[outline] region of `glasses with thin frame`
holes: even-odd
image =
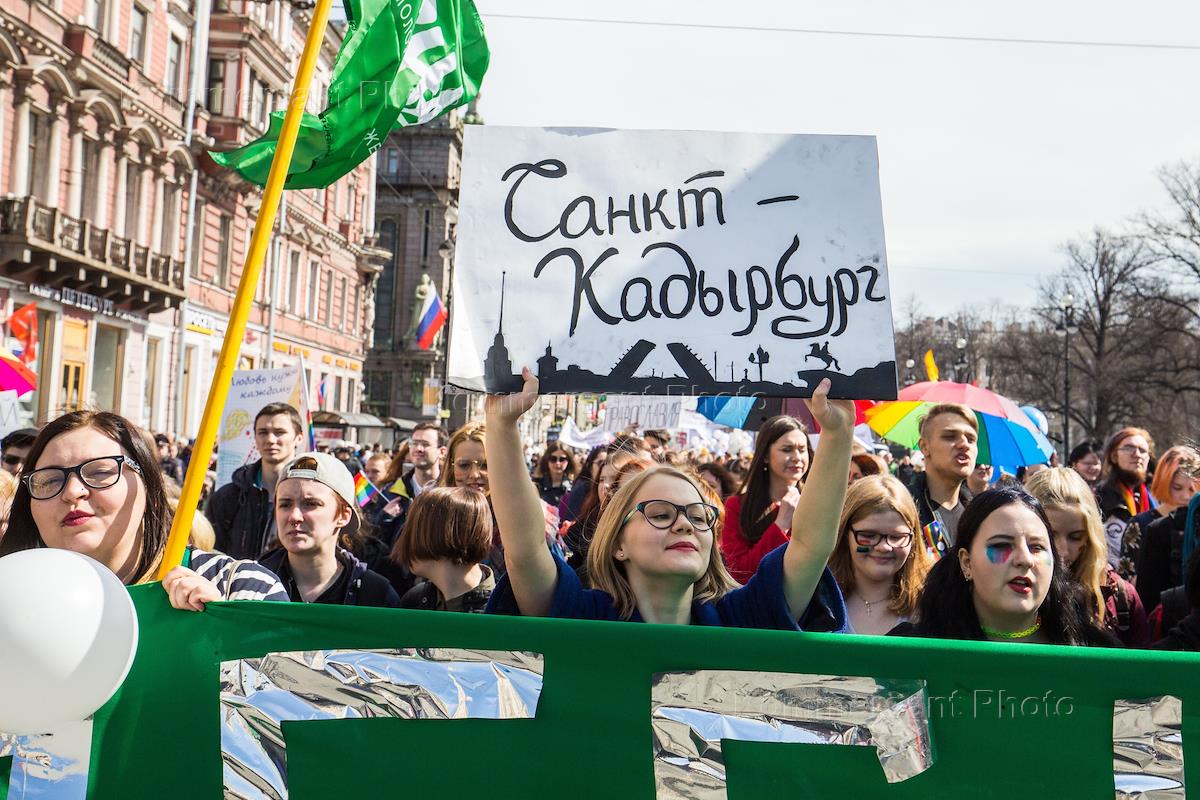
[[[709,530],[715,525],[720,513],[715,506],[701,502],[682,505],[663,500],[648,500],[637,503],[627,514],[620,525],[624,526],[639,511],[653,528],[668,529],[674,525],[680,514],[684,514],[691,525],[698,530]]]
[[[914,535],[911,531],[903,533],[892,532],[884,533],[875,531],[851,529],[857,545],[865,547],[873,547],[885,539],[891,547],[896,548],[906,547],[911,544]]]
[[[1139,455],[1137,456],[1149,455],[1149,449],[1132,445],[1123,445],[1117,448],[1120,453],[1127,455]]]
[[[482,472],[487,472],[488,466],[486,460],[462,459],[458,459],[453,462],[455,467],[461,471],[465,472],[469,470],[474,466],[478,468]]]
[[[135,462],[122,454],[91,459],[73,467],[47,467],[35,470],[24,476],[23,480],[33,499],[46,500],[56,497],[65,489],[71,475],[75,474],[86,487],[96,490],[110,488],[120,480],[123,465],[127,465],[134,471],[141,474],[141,470]]]

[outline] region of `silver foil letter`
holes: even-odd
[[[91,749],[93,722],[89,719],[81,722],[64,724],[51,733],[39,735],[16,735],[0,733],[0,757],[12,755],[13,759],[9,779],[8,800],[86,800]]]
[[[1113,764],[1115,796],[1118,800],[1181,800],[1185,797],[1182,726],[1182,701],[1176,697],[1168,695],[1140,700],[1118,699],[1113,704]]]
[[[875,746],[887,782],[901,782],[928,769],[933,764],[924,680],[878,680],[866,677],[727,670],[702,670],[656,674],[653,680],[651,718],[653,732],[655,780],[658,800],[725,800],[726,777],[721,740]]]
[[[280,724],[284,721],[383,717],[407,719],[533,719],[542,688],[543,658],[539,653],[458,649],[396,649],[392,650],[330,650],[269,653],[265,657],[222,662],[220,672],[221,741],[225,798],[283,800],[288,797],[286,751]]]

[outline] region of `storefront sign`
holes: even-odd
[[[28,291],[33,295],[74,307],[100,314],[132,322],[145,322],[146,318],[116,307],[113,301],[84,292],[66,287],[60,289],[36,284],[29,284]]]

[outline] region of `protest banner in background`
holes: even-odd
[[[13,431],[23,427],[21,416],[21,407],[15,390],[0,391],[0,438]]]
[[[297,364],[283,369],[235,370],[218,434],[217,487],[228,483],[237,468],[258,458],[253,429],[254,419],[260,409],[271,403],[286,403],[297,409],[302,421],[309,419],[306,386],[301,365]],[[309,430],[304,430],[304,443],[309,442]]]
[[[667,395],[739,393],[790,397],[810,395],[823,376],[832,379],[832,396],[881,399],[896,397],[895,357],[875,140],[871,137],[467,126],[465,142],[451,322],[448,383],[470,390],[518,391],[522,365],[539,375],[542,393],[596,392]]]
[[[640,395],[612,395],[607,398],[603,430],[611,432],[620,432],[626,430],[631,425],[636,424],[638,434],[657,429],[672,429],[680,427],[680,420],[683,402],[681,397]]]
[[[1112,798],[1116,789],[1178,786],[1186,765],[1193,787],[1200,781],[1200,655],[641,624],[512,618],[288,603],[211,603],[203,614],[173,610],[158,584],[131,588],[139,618],[140,642],[130,675],[116,697],[95,715],[88,782],[91,800],[372,797],[403,787],[404,796],[653,800],[706,797],[752,800],[787,797],[991,798]],[[0,736],[0,797],[4,797],[6,758],[14,750],[13,783],[72,769],[19,741],[7,751]],[[409,648],[407,672],[365,650]],[[509,663],[472,682],[470,669],[497,652]],[[423,699],[448,690],[449,707]],[[462,717],[428,721],[456,708]],[[259,659],[277,652],[271,669]]]

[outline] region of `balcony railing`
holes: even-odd
[[[29,196],[0,198],[0,235],[24,240],[43,249],[73,254],[84,267],[104,267],[129,273],[131,277],[163,285],[182,292],[184,271],[182,261],[115,235],[87,220],[80,220],[48,207]]]
[[[127,79],[131,62],[117,49],[101,38],[97,38],[94,43],[93,54],[97,62],[105,66]]]

